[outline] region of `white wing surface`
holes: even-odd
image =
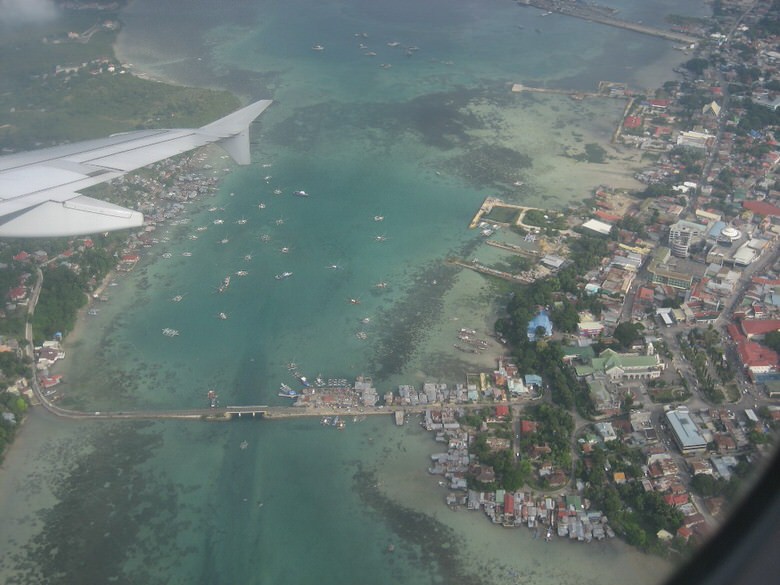
[[[133,131],[104,138],[0,157],[0,237],[51,237],[80,235],[136,227],[143,225],[143,215],[138,212],[82,195],[80,191],[90,186],[111,180],[128,172],[211,143],[217,143],[240,165],[250,164],[249,125],[273,102],[262,99],[201,128]]]

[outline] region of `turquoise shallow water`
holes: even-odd
[[[643,67],[670,58],[668,43],[517,7],[513,2],[240,2],[135,0],[125,12],[119,53],[145,71],[184,83],[226,87],[248,99],[273,98],[276,102],[252,129],[255,165],[225,175],[219,194],[189,211],[190,223],[159,230],[169,240],[153,248],[137,270],[108,289],[111,299],[69,347],[66,373],[68,403],[90,409],[203,406],[207,388],[217,388],[223,403],[277,403],[280,382],[292,383],[286,364],[295,360],[306,374],[350,378],[365,372],[389,389],[393,383],[432,375],[455,383],[472,364],[452,355],[436,366],[424,359],[434,344],[429,332],[457,317],[462,322],[489,309],[489,301],[460,292],[470,281],[443,263],[449,255],[471,256],[480,243],[465,227],[486,194],[536,202],[548,196],[560,206],[587,193],[575,176],[560,193],[535,176],[560,162],[557,140],[576,142],[574,135],[607,136],[622,105],[516,100],[507,89],[515,81],[591,90],[601,78],[638,84]],[[215,425],[184,423],[74,425],[35,414],[0,475],[0,572],[8,583],[540,583],[619,583],[628,570],[636,583],[651,583],[657,576],[646,559],[616,544],[538,548],[524,531],[508,533],[446,511],[434,480],[425,474],[426,456],[436,445],[416,429],[396,430],[387,419],[351,423],[342,434],[309,421]],[[659,23],[664,13],[682,10],[674,2],[620,1],[625,16]],[[462,314],[446,314],[447,298],[460,294],[471,299]],[[528,192],[510,189],[516,179],[541,182]],[[229,289],[220,295],[214,290],[226,275],[234,275]],[[164,326],[182,333],[173,339],[160,335]],[[297,188],[311,193],[309,199],[291,196]],[[279,282],[273,276],[286,270],[294,276]]]

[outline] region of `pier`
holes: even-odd
[[[522,6],[531,6],[552,13],[560,14],[613,27],[690,45],[698,43],[700,39],[691,35],[645,25],[640,22],[635,23],[616,18],[604,11],[592,6],[583,5],[563,0],[518,0],[518,4]]]
[[[468,262],[458,259],[450,259],[448,262],[455,265],[475,271],[479,273],[497,277],[514,283],[529,284],[535,280],[531,277],[520,274],[513,274],[495,269],[476,262]]]

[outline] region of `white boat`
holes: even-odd
[[[162,254],[162,258],[169,259],[172,257],[172,253],[168,252]]]
[[[367,339],[367,333],[363,331],[359,331],[356,333],[356,337],[361,340],[363,340]]]
[[[312,50],[317,51],[324,51],[324,46],[320,44],[316,44],[312,46]]]
[[[276,226],[277,225],[283,225],[284,223],[284,219],[280,218],[275,221]]]
[[[284,272],[276,275],[275,278],[277,280],[281,280],[286,279],[292,276],[293,272]]]
[[[375,284],[375,288],[383,289],[388,287],[388,283],[384,281],[382,281]]]
[[[172,299],[171,298],[172,302],[179,302],[184,299],[182,295],[175,295]]]
[[[193,253],[186,251],[182,253],[183,258],[184,257],[191,257]]]
[[[208,229],[207,226],[200,226],[196,228],[196,231],[203,232],[201,231],[206,231]]]
[[[242,270],[240,270],[235,273],[236,276],[243,277],[247,276],[249,274],[248,271]]]
[[[238,225],[244,225],[246,224],[248,220],[244,218],[242,218],[234,222]]]
[[[271,236],[267,234],[264,234],[259,237],[260,241],[264,242],[268,242],[271,240]]]
[[[217,219],[213,221],[214,226],[215,225],[219,225],[224,224],[224,220],[222,219]]]
[[[222,284],[218,287],[218,292],[222,293],[223,292],[230,286],[231,278],[230,276],[226,276],[223,280]]]
[[[170,337],[178,336],[179,335],[179,331],[171,328],[163,328],[162,331],[163,335]]]
[[[400,46],[400,42],[394,41],[390,42],[388,42],[387,45],[389,47],[396,47]]]
[[[229,239],[227,238],[223,238],[220,242],[222,245],[227,244],[229,241]]]
[[[258,204],[258,208],[260,209],[264,209],[266,208],[266,204],[262,202]]]
[[[297,197],[309,197],[308,193],[306,191],[302,190],[297,190],[293,192],[293,195]]]
[[[380,222],[384,220],[384,216],[380,215],[375,215],[374,217],[374,221],[376,222]]]
[[[278,189],[274,189],[273,192],[274,195],[280,195],[282,194],[282,190],[277,188]]]
[[[250,261],[252,260],[252,256],[251,254],[247,254],[243,257],[244,261]]]
[[[375,240],[378,242],[382,242],[386,240],[386,236],[383,235],[379,235],[375,237]]]
[[[227,320],[228,318],[227,314],[225,312],[221,312],[218,314],[218,318],[221,320]]]
[[[289,247],[282,247],[280,250],[281,253],[285,254],[289,253],[290,249]]]
[[[359,299],[355,298],[350,298],[349,301],[350,304],[355,305],[359,305],[361,301]]]

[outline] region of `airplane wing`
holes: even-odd
[[[15,154],[0,157],[0,237],[52,237],[80,235],[142,226],[144,220],[141,213],[79,194],[84,188],[110,180],[128,172],[211,143],[217,143],[240,165],[250,164],[249,125],[273,102],[262,99],[200,128],[147,130],[117,134],[110,137]]]

